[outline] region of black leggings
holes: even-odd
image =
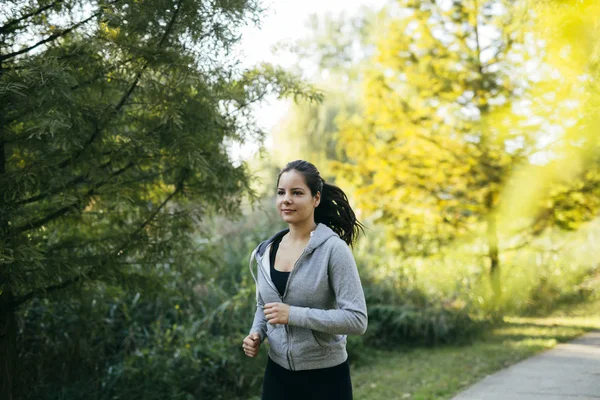
[[[352,400],[352,387],[348,359],[343,363],[333,367],[327,368],[309,370],[291,371],[280,366],[269,358],[267,364],[265,371],[263,385],[262,400]]]

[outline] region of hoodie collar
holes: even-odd
[[[333,230],[326,225],[322,223],[318,223],[316,228],[311,234],[309,241],[305,250],[309,253],[313,251],[326,241],[333,236],[338,236]],[[268,239],[259,244],[257,248],[257,256],[262,257],[270,244],[277,239],[282,237],[289,232],[289,228],[287,228],[278,232]]]

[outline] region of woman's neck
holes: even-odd
[[[290,241],[295,242],[304,242],[309,240],[311,232],[316,229],[317,225],[314,221],[310,220],[300,225],[298,224],[289,224],[290,231],[287,235]]]

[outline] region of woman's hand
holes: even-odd
[[[259,333],[254,332],[249,335],[243,340],[243,345],[242,347],[245,353],[249,357],[255,357],[258,353],[261,343]]]
[[[274,324],[288,324],[289,318],[289,314],[290,306],[286,304],[282,303],[268,303],[264,305],[264,313],[269,323]]]

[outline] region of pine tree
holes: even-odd
[[[0,11],[0,300],[0,399],[17,399],[17,342],[16,311],[32,299],[71,293],[79,287],[101,282],[135,287],[156,279],[155,264],[169,262],[172,250],[193,245],[190,233],[207,213],[234,213],[248,189],[249,174],[244,164],[234,164],[226,152],[227,141],[262,140],[248,107],[268,93],[315,98],[316,94],[287,73],[267,65],[248,70],[241,69],[232,49],[239,39],[239,27],[259,20],[261,9],[258,1],[149,0],[30,0],[14,2]]]

